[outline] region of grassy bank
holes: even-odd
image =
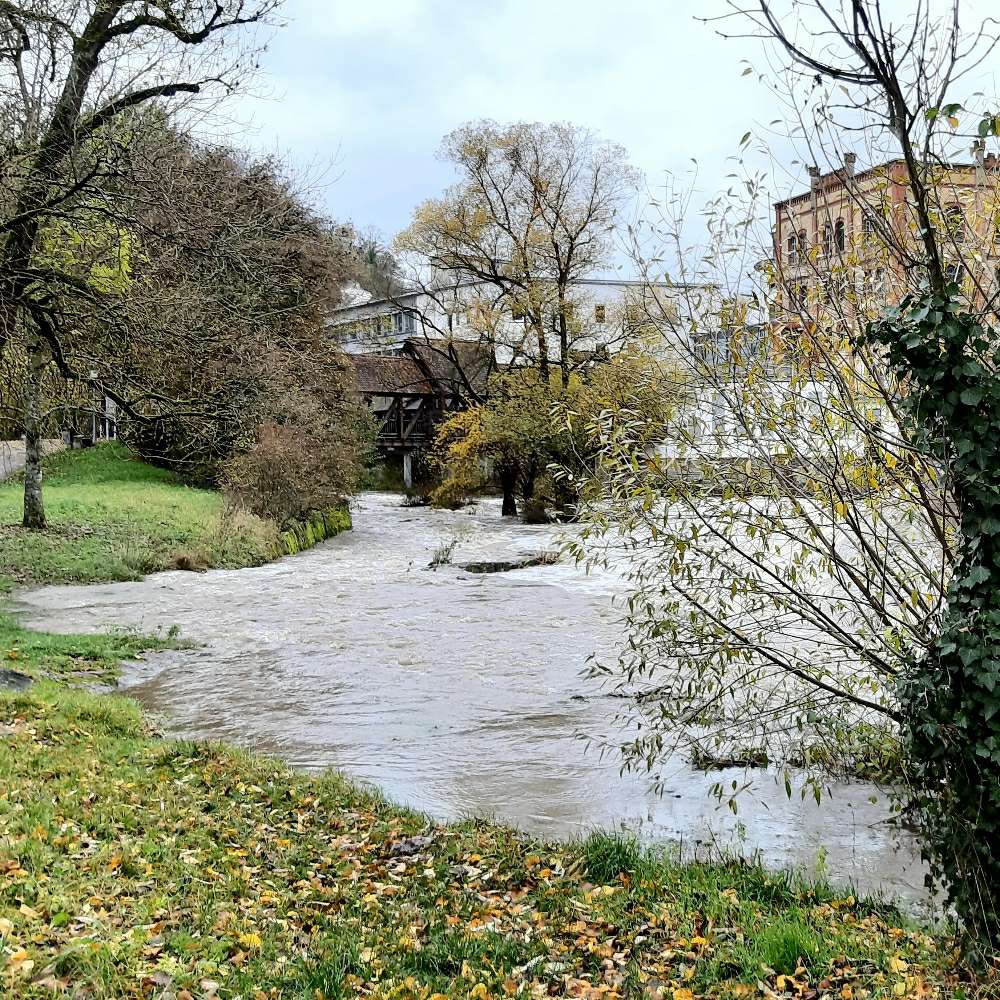
[[[17,480],[0,482],[0,575],[18,584],[73,583],[136,579],[153,571],[170,568],[239,567],[259,564],[271,559],[278,535],[273,525],[248,515],[226,513],[220,493],[181,485],[172,474],[134,459],[121,445],[106,444],[91,449],[63,452],[48,458],[45,463],[45,503],[50,528],[44,532],[27,532],[20,528],[22,485]]]
[[[50,682],[23,693],[0,693],[0,965],[8,997],[170,997],[395,998],[540,996],[665,997],[783,995],[849,998],[954,995],[960,973],[948,942],[909,926],[892,910],[745,865],[682,866],[621,840],[597,836],[580,845],[543,845],[487,823],[438,826],[350,787],[337,777],[307,778],[266,760],[217,746],[162,741],[150,734],[136,706],[124,698],[91,696]]]

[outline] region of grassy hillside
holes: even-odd
[[[20,528],[22,483],[16,480],[0,482],[0,577],[18,584],[73,583],[136,579],[149,572],[169,568],[240,567],[262,563],[272,557],[277,534],[273,525],[245,514],[226,514],[220,493],[180,485],[173,475],[132,458],[123,446],[109,443],[87,450],[63,452],[45,459],[45,505],[50,527],[46,532],[27,532]]]

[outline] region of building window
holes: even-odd
[[[965,222],[963,210],[960,205],[950,205],[945,212],[945,221],[948,234],[956,244],[960,244],[964,242],[965,238]]]
[[[790,234],[787,240],[787,257],[789,264],[794,265],[800,263],[800,258],[804,259],[807,248],[806,234],[805,230],[800,230],[799,232]]]
[[[846,229],[844,219],[838,219],[835,224],[834,229],[834,243],[836,251],[843,253],[846,248]]]
[[[876,218],[870,214],[864,214],[862,221],[862,232],[863,236],[866,240],[876,238],[878,234],[878,224]]]
[[[606,322],[606,306],[603,304],[597,304],[595,307],[595,322],[599,325],[604,325]]]
[[[822,236],[822,241],[823,251],[826,256],[831,256],[833,252],[833,227],[829,222],[823,225]]]
[[[403,324],[403,315],[401,312],[397,312],[392,315],[393,329],[395,333],[400,334],[403,332],[404,325]]]

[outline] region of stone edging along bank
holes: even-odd
[[[301,552],[352,528],[352,519],[346,506],[331,508],[307,520],[295,522],[288,528],[279,532],[275,553],[276,558]]]

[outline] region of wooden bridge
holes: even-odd
[[[492,353],[476,343],[464,342],[448,343],[444,341],[412,338],[391,353],[350,355],[356,389],[369,406],[378,424],[377,449],[383,454],[402,454],[404,464],[404,480],[411,486],[412,455],[432,441],[437,426],[448,414],[466,406],[483,390],[495,364]]]

